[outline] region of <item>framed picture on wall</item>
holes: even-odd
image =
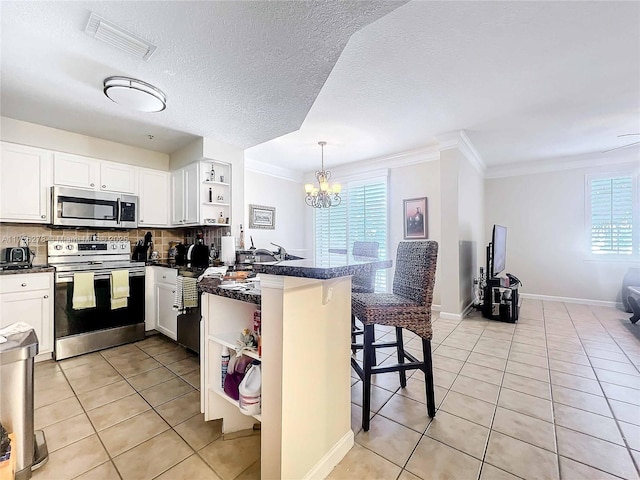
[[[424,239],[428,238],[427,203],[427,197],[423,197],[421,198],[407,199],[403,201],[404,236],[404,239]]]
[[[258,205],[253,205],[249,204],[249,228],[258,229],[275,229],[275,207],[271,207]]]

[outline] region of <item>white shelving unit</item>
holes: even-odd
[[[200,223],[204,225],[217,226],[221,227],[230,226],[232,222],[231,213],[232,213],[231,204],[232,193],[231,186],[231,181],[232,169],[230,164],[213,160],[200,161],[200,190],[201,214]],[[218,222],[221,215],[226,221],[223,223]],[[211,201],[209,201],[209,191],[211,191]]]
[[[239,409],[239,402],[234,400],[226,394],[223,390],[214,387],[209,389],[212,393],[216,394],[221,397],[232,405]],[[256,415],[252,415],[252,417],[261,422],[262,422],[262,418],[260,414]]]

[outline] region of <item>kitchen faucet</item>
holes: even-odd
[[[287,254],[285,248],[272,242],[269,243],[279,248],[275,256],[281,261],[286,260]]]

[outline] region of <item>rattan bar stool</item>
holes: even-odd
[[[353,275],[352,280],[352,293],[371,293],[375,292],[375,282],[376,270],[371,267],[366,270]],[[352,255],[355,260],[376,260],[380,257],[378,253],[379,247],[379,242],[369,241],[355,241],[352,250]],[[352,314],[351,321],[351,342],[356,345],[351,352],[355,354],[360,349],[362,349],[362,344],[356,344],[357,335],[363,335],[364,330],[356,326],[355,318]]]
[[[352,314],[364,324],[363,367],[359,365],[353,356],[351,360],[352,366],[363,382],[362,425],[364,431],[369,431],[371,396],[371,375],[398,371],[401,388],[406,387],[406,371],[418,369],[424,372],[428,415],[433,418],[436,412],[431,350],[432,327],[431,320],[431,310],[435,278],[438,244],[434,241],[400,242],[397,251],[395,273],[393,284],[393,293],[352,293]],[[402,329],[409,330],[422,338],[423,362],[404,350]],[[376,366],[374,353],[376,348],[397,347],[398,364],[385,366]],[[374,336],[374,325],[395,326],[396,342],[376,343]]]

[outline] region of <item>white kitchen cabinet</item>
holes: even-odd
[[[172,195],[172,201],[173,205],[172,212],[172,224],[177,225],[193,225],[198,224],[199,218],[199,194],[200,196],[198,174],[199,163],[194,163],[171,173]]]
[[[50,197],[50,192],[52,169],[52,155],[49,151],[31,147],[3,142],[0,159],[0,221],[12,222],[49,223],[51,214]]]
[[[164,267],[151,266],[146,268],[145,296],[146,300],[145,305],[145,330],[156,330],[166,335],[175,340],[177,337],[177,313],[173,308],[176,287],[177,271],[178,270]]]
[[[53,292],[54,285],[52,272],[44,273],[12,274],[0,276],[0,328],[16,322],[24,322],[34,328],[39,344],[39,354],[35,360],[42,360],[50,358],[54,347],[53,321],[54,317]]]
[[[170,184],[170,176],[169,172],[140,168],[139,171],[139,183],[138,187],[139,203],[139,226],[160,227],[169,227]]]
[[[62,153],[54,153],[54,184],[59,185],[132,194],[137,194],[137,170],[135,166],[100,160],[82,156]]]
[[[173,306],[176,287],[177,286],[163,283],[156,283],[155,289],[156,309],[156,330],[164,334],[173,340],[177,340],[177,311],[173,310]]]
[[[100,189],[106,191],[110,191],[137,195],[137,168],[129,165],[111,162],[101,161],[100,166]]]
[[[60,153],[54,153],[54,184],[58,185],[76,187],[90,189],[95,189],[99,188],[100,176],[100,164],[99,160],[89,158],[76,155]]]

